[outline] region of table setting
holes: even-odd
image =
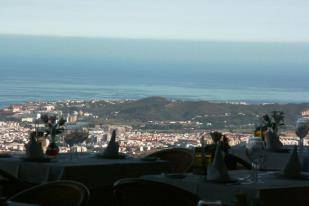
[[[75,145],[79,144],[88,137],[88,132],[87,125],[65,125],[66,121],[53,115],[43,114],[35,120],[34,131],[29,132],[29,142],[25,145],[26,151],[24,154],[14,154],[6,153],[0,154],[0,169],[5,171],[23,181],[38,184],[58,180],[75,180],[83,183],[91,188],[95,187],[99,187],[103,185],[111,185],[118,179],[126,177],[137,177],[143,174],[155,174],[169,171],[170,167],[168,162],[157,159],[143,159],[130,157],[119,152],[119,146],[116,135],[116,130],[112,130],[111,138],[107,146],[102,152],[94,153],[73,151],[71,150],[67,153],[60,153],[58,145],[59,139],[63,137],[63,142],[69,144],[71,148]],[[46,147],[42,146],[45,139],[50,143],[45,143]],[[44,125],[44,127],[38,127],[39,124]]]
[[[32,183],[41,183],[63,179],[80,181],[93,187],[103,185],[113,184],[114,180],[126,177],[137,177],[143,174],[156,174],[169,171],[170,167],[167,161],[158,160],[154,161],[144,161],[136,158],[114,159],[101,159],[92,154],[83,155],[77,160],[69,160],[69,154],[60,154],[56,162],[54,159],[48,162],[36,161],[24,161],[24,159],[19,156],[15,156],[8,158],[0,158],[0,169],[1,169],[24,181]],[[67,161],[62,161],[65,157]]]
[[[164,174],[158,175],[146,175],[141,178],[171,184],[198,195],[201,199],[209,201],[220,201],[226,205],[231,205],[235,204],[235,198],[239,194],[244,194],[250,200],[254,201],[259,197],[260,191],[267,189],[274,189],[281,188],[285,189],[309,187],[309,173],[303,168],[308,167],[308,163],[302,160],[306,156],[306,152],[302,147],[302,141],[308,132],[308,120],[302,120],[297,122],[296,129],[296,133],[300,138],[300,144],[285,148],[279,141],[279,126],[283,124],[282,113],[274,113],[270,116],[266,116],[268,126],[265,131],[265,136],[255,136],[250,138],[247,143],[237,146],[237,149],[241,148],[243,157],[252,165],[252,170],[232,170],[228,171],[224,159],[224,153],[220,141],[217,142],[216,149],[212,163],[208,165],[206,175],[188,173],[181,175],[168,175]],[[230,153],[236,154],[232,147]],[[276,154],[274,158],[271,154]]]
[[[279,125],[283,124],[280,119],[276,121],[278,122],[273,121],[272,123],[266,123],[258,128],[265,131],[258,130],[259,134],[252,137],[246,142],[243,142],[235,146],[231,147],[230,153],[248,162],[252,162],[251,161],[246,152],[247,148],[251,141],[258,138],[262,139],[265,144],[265,149],[264,156],[263,169],[268,170],[281,170],[287,162],[289,157],[289,153],[293,150],[293,146],[289,145],[283,145],[279,143],[279,127],[277,126],[273,129],[271,128],[275,126],[268,126],[271,125]],[[296,123],[295,132],[296,136],[299,138],[298,148],[297,152],[302,163],[302,170],[309,172],[309,152],[303,144],[304,140],[308,133],[309,129],[309,120],[301,117],[297,119]],[[267,119],[271,117],[265,118]]]
[[[306,151],[302,148],[302,140],[300,140],[299,146],[293,146],[287,150],[279,143],[278,126],[282,124],[281,113],[274,113],[272,118],[278,120],[266,120],[270,126],[266,126],[265,136],[254,136],[249,138],[248,142],[242,145],[238,145],[237,150],[225,146],[223,139],[224,135],[215,135],[221,138],[216,138],[213,152],[212,161],[204,165],[204,172],[195,174],[191,173],[169,173],[170,169],[168,162],[160,160],[156,157],[140,158],[129,157],[119,152],[119,145],[117,141],[116,130],[112,131],[111,137],[107,146],[102,152],[96,153],[81,153],[78,158],[73,159],[69,154],[56,154],[44,151],[38,139],[40,135],[38,129],[30,134],[29,141],[26,147],[26,153],[22,155],[4,154],[0,159],[0,169],[4,170],[8,172],[21,180],[33,183],[42,183],[57,180],[73,180],[81,182],[91,188],[101,187],[107,185],[112,185],[116,180],[127,177],[138,177],[170,184],[177,186],[194,193],[206,200],[213,201],[221,200],[225,204],[233,203],[235,196],[239,193],[245,193],[251,199],[256,198],[260,190],[272,188],[309,187],[309,174],[304,168],[309,166],[306,161],[302,161],[306,155]],[[252,166],[252,170],[241,170],[229,171],[225,161],[226,149],[229,148],[230,154],[242,155]],[[308,134],[307,121],[297,121],[296,134],[302,139]],[[206,157],[205,152],[201,151],[204,159]],[[56,130],[47,134],[55,133]],[[205,142],[201,140],[202,146]],[[275,154],[274,156],[268,154]]]
[[[118,151],[114,150],[115,153],[111,153],[111,149],[106,152],[107,156],[102,156],[95,153],[84,153],[79,155],[79,158],[71,159],[71,154],[67,153],[59,154],[53,158],[46,157],[44,153],[35,146],[25,154],[13,154],[8,157],[0,158],[0,168],[23,181],[38,184],[58,180],[73,180],[81,182],[91,188],[100,187],[104,185],[111,185],[118,179],[126,177],[138,177],[144,174],[157,174],[163,172],[168,172],[170,169],[169,162],[157,159],[146,161],[139,158],[135,158],[117,155]]]
[[[216,156],[213,163],[208,168],[207,176],[203,175],[198,175],[191,173],[183,174],[182,176],[176,177],[164,174],[158,175],[146,175],[142,177],[148,180],[156,181],[171,184],[196,194],[202,199],[209,201],[216,201],[220,200],[223,204],[232,205],[235,203],[235,196],[240,193],[245,193],[249,199],[253,199],[257,198],[260,190],[264,189],[281,188],[304,187],[309,187],[309,173],[300,171],[301,165],[297,151],[297,146],[291,151],[288,162],[282,170],[278,171],[265,171],[255,170],[257,171],[243,170],[227,171],[223,164],[222,157],[219,152],[216,151]]]

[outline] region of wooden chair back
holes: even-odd
[[[153,153],[148,155],[147,157],[158,157],[159,159],[168,161],[170,163],[172,172],[177,173],[184,173],[189,171],[193,163],[194,159],[194,157],[191,151],[187,149],[183,148],[171,148],[169,149],[164,149]]]
[[[36,204],[42,206],[83,206],[87,204],[89,197],[89,191],[86,186],[78,182],[72,181],[68,181],[62,180],[64,181],[57,181],[39,185],[25,190],[19,193],[8,199],[8,201],[15,202],[27,203],[32,204]]]

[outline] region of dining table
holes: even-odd
[[[235,170],[233,171],[229,171],[229,174],[233,181],[225,182],[207,181],[205,176],[197,175],[189,173],[190,174],[180,175],[163,174],[157,175],[148,175],[142,176],[143,179],[148,180],[159,182],[172,185],[196,194],[200,199],[213,202],[220,201],[225,205],[235,205],[235,198],[237,194],[246,194],[249,199],[254,199],[258,197],[260,191],[265,189],[286,188],[305,187],[309,187],[309,179],[308,172],[306,178],[302,179],[290,179],[282,177],[279,172],[271,171],[259,171],[258,174],[260,180],[256,183],[248,181],[248,177],[253,173],[249,170]]]
[[[113,184],[116,180],[127,177],[138,177],[147,174],[158,174],[170,171],[170,166],[167,161],[156,159],[148,159],[128,157],[112,159],[99,157],[95,154],[82,153],[72,158],[71,154],[62,154],[55,158],[54,159],[30,160],[24,157],[24,155],[13,155],[9,157],[0,158],[0,169],[5,171],[19,179],[26,182],[38,184],[58,180],[71,180],[78,181],[85,184],[89,189]]]
[[[281,170],[284,168],[288,161],[293,147],[291,145],[287,146],[283,146],[282,150],[276,152],[272,151],[265,151],[264,157],[263,160],[262,169],[267,170]],[[246,152],[246,144],[247,143],[243,142],[230,148],[229,153],[234,155],[244,160],[250,164],[250,160],[247,155]],[[299,151],[298,155],[300,160],[302,164],[302,170],[305,172],[309,172],[309,153],[308,149],[305,149],[305,151],[301,153]]]

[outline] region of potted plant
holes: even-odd
[[[268,114],[263,115],[262,120],[262,126],[267,129],[264,134],[264,140],[266,144],[266,149],[272,151],[279,151],[282,149],[283,145],[280,140],[279,129],[280,127],[284,125],[284,112],[280,111],[272,111],[270,115]]]
[[[58,155],[59,151],[59,148],[57,144],[57,138],[56,140],[57,135],[61,134],[64,130],[64,125],[66,121],[62,118],[61,118],[58,120],[56,116],[49,116],[46,114],[45,114],[41,116],[41,120],[45,123],[46,128],[45,129],[45,137],[51,136],[50,137],[50,141],[51,141],[46,151],[46,155],[50,157],[54,157]]]

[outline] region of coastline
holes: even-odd
[[[218,104],[244,105],[264,105],[262,106],[269,105],[285,105],[294,104],[298,105],[305,104],[309,104],[309,102],[284,102],[266,101],[234,100],[210,100],[194,98],[180,98],[164,96],[144,96],[146,97],[136,98],[85,98],[63,99],[48,99],[40,100],[26,101],[8,102],[4,103],[0,101],[0,110],[3,109],[7,108],[12,105],[25,105],[29,103],[36,103],[40,104],[45,103],[49,103],[70,102],[82,102],[103,101],[114,101],[118,102],[125,101],[137,101],[150,98],[157,97],[164,98],[170,101],[196,102],[208,102]]]

